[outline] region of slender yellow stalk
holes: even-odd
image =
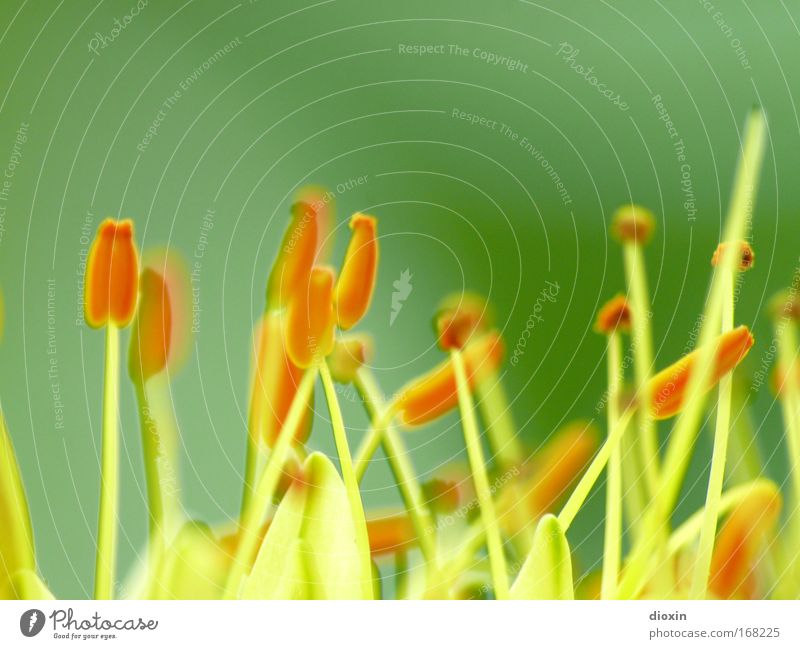
[[[117,515],[119,492],[119,465],[118,406],[119,380],[119,329],[110,321],[106,328],[106,337],[102,426],[101,471],[101,481],[94,595],[95,599],[113,599],[114,591],[117,544]]]
[[[0,598],[12,597],[13,585],[10,580],[15,572],[22,570],[33,572],[36,568],[33,534],[27,500],[11,438],[7,429],[2,407],[0,404],[0,516],[3,520],[4,527],[0,539]]]
[[[609,459],[606,493],[606,506],[603,562],[601,588],[601,598],[606,599],[615,599],[621,557],[622,511],[621,441],[612,447]],[[607,420],[609,432],[614,430],[619,419],[619,403],[621,387],[621,347],[619,334],[616,330],[609,332],[607,366],[609,398],[607,408]]]
[[[746,407],[749,397],[750,388],[739,381],[734,381],[732,392],[732,410],[736,415],[731,424],[730,443],[725,481],[726,485],[732,485],[752,481],[761,475],[764,464],[758,447],[755,441],[755,430],[751,416]]]
[[[244,478],[243,479],[243,491],[240,509],[240,523],[246,512],[253,497],[257,477],[260,451],[256,439],[257,434],[253,427],[252,414],[252,406],[248,419],[248,430],[246,450]]]
[[[520,466],[524,463],[525,457],[524,449],[517,435],[508,399],[501,381],[500,376],[496,369],[491,369],[486,376],[477,382],[476,393],[478,408],[484,422],[488,441],[494,457],[498,473]]]
[[[782,320],[777,327],[780,366],[785,376],[781,389],[780,399],[786,428],[786,437],[789,454],[790,478],[793,492],[794,504],[789,510],[795,513],[800,505],[800,387],[797,380],[797,365],[798,343],[794,322]],[[800,533],[800,516],[792,513],[793,533]]]
[[[241,522],[240,538],[228,578],[224,595],[224,599],[233,599],[237,597],[242,580],[248,572],[259,542],[261,524],[275,493],[292,440],[301,422],[317,373],[316,368],[309,368],[304,374],[289,410],[288,414],[257,484]]]
[[[136,383],[136,389],[137,403],[140,421],[148,504],[150,543],[160,545],[163,538],[164,500],[159,477],[158,457],[161,452],[160,445],[160,434],[150,408],[144,384]]]
[[[318,366],[331,418],[332,427],[343,479],[351,509],[356,536],[356,542],[360,556],[365,563],[362,574],[371,575],[372,571],[370,548],[365,516],[357,479],[354,470],[346,433],[334,383],[327,365],[324,361]]]
[[[711,564],[724,477],[727,460],[727,450],[730,427],[730,418],[732,387],[732,371],[721,378],[719,385],[714,443],[704,515],[697,556],[695,562],[689,594],[689,599],[705,599],[710,576]],[[730,272],[726,277],[725,302],[723,307],[721,332],[725,333],[733,329],[734,313],[733,276]]]
[[[652,335],[650,321],[650,305],[642,245],[635,241],[628,241],[624,247],[625,266],[632,310],[632,333],[636,389],[639,400],[645,403],[649,403],[648,385],[653,366]],[[638,413],[639,441],[640,458],[648,493],[651,498],[656,493],[659,477],[659,455],[656,425],[648,408],[641,408]]]
[[[722,307],[725,294],[726,277],[731,276],[735,279],[740,258],[738,246],[730,245],[726,249],[713,277],[704,314],[704,322],[697,345],[700,353],[696,366],[699,370],[692,373],[686,392],[688,399],[673,429],[661,469],[661,483],[653,505],[646,512],[639,541],[632,551],[618,593],[620,598],[634,598],[644,586],[651,571],[659,562],[659,548],[666,540],[669,517],[679,494],[704,407],[706,392],[702,387],[707,384],[712,371],[713,340],[718,334],[721,324]],[[757,186],[758,176],[766,140],[766,123],[761,109],[754,109],[748,117],[730,206],[722,240],[726,242],[738,242],[745,238]]]
[[[697,511],[674,531],[670,536],[667,542],[667,558],[670,559],[687,547],[700,535],[704,521],[706,509],[704,507]],[[758,479],[732,488],[722,493],[717,509],[718,521],[746,499],[754,490],[772,484],[768,481],[763,479]]]
[[[375,422],[373,428],[384,432],[379,437],[383,444],[387,459],[404,503],[416,532],[423,556],[431,568],[435,570],[437,562],[434,522],[425,501],[407,450],[401,437],[391,423],[384,424],[388,416],[379,411],[380,397],[381,393],[374,376],[367,368],[362,367],[358,370],[355,381],[356,387],[362,395]],[[355,470],[358,482],[364,474]]]
[[[141,430],[150,523],[149,527],[148,568],[151,579],[155,577],[162,557],[180,527],[181,508],[179,495],[178,452],[179,436],[169,393],[168,373],[162,372],[148,379],[145,383],[135,382]]]
[[[456,382],[466,448],[471,467],[477,497],[485,529],[488,553],[493,584],[496,600],[508,599],[509,594],[508,575],[503,547],[488,478],[470,391],[464,360],[460,351],[453,349],[451,353]]]
[[[616,425],[609,433],[605,442],[597,452],[595,456],[566,502],[558,516],[559,522],[562,528],[566,532],[591,491],[596,481],[608,462],[614,448],[618,446],[624,432],[630,422],[635,409],[629,406],[618,419]]]
[[[621,461],[621,470],[623,485],[623,502],[626,516],[634,540],[638,539],[640,535],[644,514],[648,506],[649,496],[645,482],[643,478],[642,459],[638,444],[634,434],[623,435],[620,445]]]
[[[374,405],[368,403],[367,406],[370,416],[370,425],[359,446],[356,452],[356,456],[354,460],[354,471],[358,482],[360,483],[372,458],[383,440],[385,431],[393,415],[391,408],[386,408],[380,411],[376,410]],[[376,401],[374,404],[380,403]]]
[[[395,599],[407,599],[409,587],[408,581],[409,573],[408,557],[406,550],[401,550],[395,553]]]

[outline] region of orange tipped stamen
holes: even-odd
[[[746,241],[742,241],[738,243],[740,249],[738,266],[740,271],[744,271],[748,270],[754,266],[755,258],[755,254],[751,246]],[[725,243],[720,243],[712,256],[712,266],[717,266],[722,260],[729,244]]]
[[[337,340],[328,361],[332,377],[339,383],[349,383],[355,380],[358,370],[372,358],[374,345],[371,337],[365,334],[357,334]]]
[[[317,235],[316,256],[314,260],[315,265],[327,263],[329,252],[334,243],[333,228],[335,217],[335,193],[321,186],[309,185],[298,190],[295,197],[297,203],[301,203],[311,207],[314,211],[315,215]]]
[[[631,327],[631,311],[627,301],[623,295],[617,295],[606,303],[600,310],[594,327],[596,332],[607,335],[617,330],[625,332],[629,332]]]
[[[653,377],[650,381],[648,393],[651,397],[650,411],[653,418],[658,419],[669,418],[681,411],[686,400],[686,391],[695,365],[700,354],[700,350],[695,350]],[[713,371],[705,390],[710,390],[723,376],[735,368],[748,353],[754,342],[753,336],[746,326],[741,326],[719,336],[714,344],[716,348]]]
[[[313,267],[304,291],[293,297],[289,304],[287,315],[286,338],[286,348],[293,363],[303,369],[310,367],[331,353],[334,343],[335,314],[333,305],[334,275],[333,270],[328,267]]]
[[[375,285],[379,250],[376,235],[377,222],[375,218],[361,213],[355,213],[350,220],[351,236],[339,280],[336,286],[336,309],[338,325],[343,329],[348,329],[355,325],[365,314],[370,304]]]
[[[270,311],[262,319],[255,330],[256,350],[256,357],[252,391],[251,432],[256,435],[269,447],[273,446],[283,426],[303,375],[303,370],[293,363],[288,355],[284,344],[285,336],[285,318],[278,312]],[[295,436],[294,442],[300,444],[305,443],[310,433],[313,414],[313,391],[306,412]]]
[[[612,236],[622,243],[635,243],[644,244],[648,243],[655,229],[655,219],[651,211],[639,205],[630,204],[620,207],[615,213],[612,221],[611,230]]]
[[[142,383],[165,368],[170,354],[172,331],[172,313],[170,293],[163,277],[152,269],[147,268],[141,273],[139,305],[131,338],[129,358],[129,371],[132,378]]]
[[[85,287],[85,318],[88,325],[94,328],[99,328],[110,323],[123,328],[130,322],[135,312],[138,293],[138,257],[133,236],[133,225],[130,220],[116,221],[112,219],[105,219],[100,225],[89,252],[86,270]]]
[[[397,402],[399,415],[402,423],[408,426],[421,425],[432,421],[458,406],[457,384],[452,363],[449,359],[426,374],[414,380],[402,389]],[[464,351],[464,360],[467,371],[467,378],[471,388],[483,376],[500,365],[504,352],[504,344],[498,332],[491,332],[481,338],[469,344]]]
[[[530,490],[529,499],[531,514],[538,516],[547,512],[552,512],[554,507],[585,469],[597,449],[600,435],[596,427],[585,422],[574,422],[562,428],[534,459],[534,472],[529,486]]]
[[[442,304],[434,319],[439,345],[443,350],[463,349],[471,337],[477,333],[484,333],[492,323],[493,319],[486,301],[483,297],[473,293],[468,293],[448,297]]]
[[[278,255],[269,278],[267,299],[270,307],[284,307],[296,293],[304,291],[317,255],[319,232],[317,213],[313,206],[306,203],[296,203],[291,208],[292,214],[290,222],[284,235]]]
[[[404,511],[380,516],[374,516],[367,521],[367,529],[369,540],[370,550],[373,555],[379,555],[406,550],[416,542],[417,538],[412,521]]]
[[[779,491],[773,487],[765,487],[756,489],[732,511],[718,534],[712,560],[710,581],[709,585],[712,592],[718,597],[726,599],[752,599],[757,597],[757,583],[754,572],[757,562],[760,545],[766,536],[770,534],[778,518],[782,504],[782,499]]]

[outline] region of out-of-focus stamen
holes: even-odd
[[[377,220],[373,217],[365,214],[357,213],[352,216],[349,226],[352,233],[335,291],[336,314],[338,325],[341,329],[350,329],[363,317],[369,307],[374,291],[379,253],[378,241],[376,236]]]

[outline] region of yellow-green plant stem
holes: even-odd
[[[383,433],[377,436],[383,445],[386,457],[393,474],[405,506],[416,532],[421,551],[429,567],[435,570],[438,563],[437,559],[434,521],[426,504],[407,450],[401,436],[391,423],[385,423],[392,418],[380,410],[380,390],[373,374],[366,368],[361,367],[358,371],[355,382],[356,388],[362,396],[373,421],[373,429]],[[363,473],[355,467],[356,479],[360,482]]]
[[[474,557],[486,543],[485,529],[479,520],[471,525],[467,531],[467,538],[457,549],[455,555],[444,563],[441,573],[441,579],[444,584],[450,584],[462,573],[469,568],[470,564],[474,561]]]
[[[481,515],[484,525],[492,580],[496,599],[501,600],[508,599],[509,595],[508,575],[503,547],[487,473],[470,390],[464,360],[459,350],[453,350],[451,354],[457,386],[458,398],[466,447]]]
[[[260,383],[263,379],[259,373],[259,362],[260,346],[263,341],[253,339],[253,351],[254,365],[248,412],[248,425],[242,499],[240,509],[240,523],[246,512],[253,495],[255,485],[258,475],[258,469],[261,457],[261,453],[259,445],[260,426],[261,422],[256,421],[256,393],[261,387]],[[268,311],[264,315],[265,319]]]
[[[364,563],[362,574],[367,575],[372,575],[372,569],[370,548],[365,516],[357,479],[354,470],[346,433],[334,383],[327,365],[324,361],[318,366],[330,414],[334,437],[341,468],[343,481],[346,489],[356,535],[356,544],[359,551],[359,555]]]
[[[755,430],[751,416],[746,406],[749,398],[750,386],[741,381],[734,380],[732,391],[732,413],[737,413],[731,424],[730,443],[728,455],[728,461],[725,473],[725,486],[740,484],[754,480],[761,475],[764,463],[755,441]]]
[[[686,389],[687,401],[673,428],[661,468],[660,486],[652,505],[645,514],[641,534],[629,557],[624,575],[621,580],[618,592],[619,598],[634,598],[645,584],[652,568],[658,564],[661,544],[666,541],[669,518],[680,491],[702,414],[706,396],[704,386],[708,384],[712,369],[714,349],[713,343],[719,331],[727,276],[732,276],[735,283],[739,260],[739,245],[731,245],[726,248],[712,281],[704,314],[704,321],[697,345],[699,355]],[[753,109],[748,118],[731,201],[722,240],[726,242],[739,242],[745,238],[754,199],[766,138],[766,125],[763,113],[758,109]]]
[[[136,382],[136,389],[142,439],[150,523],[148,557],[150,577],[154,577],[157,566],[179,527],[181,510],[179,494],[178,453],[179,437],[169,390],[168,373],[162,372],[150,378],[143,384]]]
[[[622,511],[622,488],[621,461],[622,439],[611,448],[607,476],[603,563],[601,585],[601,598],[606,599],[615,599],[616,589],[621,557]],[[619,419],[619,403],[621,387],[621,346],[619,333],[613,331],[608,335],[607,348],[607,367],[609,396],[607,407],[607,423],[609,432],[614,430]]]
[[[705,599],[709,580],[713,550],[716,533],[719,508],[727,459],[727,449],[729,436],[732,387],[732,372],[728,372],[719,382],[714,443],[704,515],[697,554],[694,566],[689,593],[689,599]],[[723,308],[721,333],[733,330],[734,310],[733,278],[730,274],[726,278],[725,297]]]
[[[409,569],[407,552],[403,549],[395,553],[395,571],[396,599],[407,599],[408,593]]]
[[[667,558],[671,559],[679,552],[689,546],[701,532],[706,512],[705,507],[697,511],[671,534],[667,542]],[[769,481],[762,479],[757,479],[752,481],[732,488],[726,491],[721,495],[717,509],[718,520],[731,511],[748,497],[754,490],[763,485],[770,485]]]
[[[2,407],[0,407],[0,514],[2,514],[4,528],[0,536],[0,559],[4,563],[0,569],[0,597],[5,597],[4,584],[6,573],[12,574],[16,571],[26,569],[34,572],[36,567],[33,536],[28,505],[11,438],[7,429]]]
[[[641,245],[636,242],[627,242],[624,247],[625,267],[632,311],[632,330],[634,365],[637,397],[641,402],[649,403],[648,384],[653,367],[652,336],[650,322],[650,305],[643,251]],[[640,408],[637,416],[639,429],[638,439],[641,463],[649,497],[652,498],[658,487],[660,461],[656,426],[648,408]]]
[[[224,594],[224,599],[233,599],[237,597],[243,578],[248,572],[259,542],[261,525],[267,510],[274,496],[292,441],[301,422],[317,373],[316,368],[309,368],[304,374],[289,410],[288,414],[256,485],[244,516],[242,517],[239,542],[231,567]]]
[[[524,449],[517,435],[510,406],[499,374],[496,369],[492,369],[478,381],[475,388],[478,408],[484,423],[488,441],[498,473],[520,466],[524,463],[525,458]]]
[[[118,423],[119,363],[119,329],[113,324],[109,322],[106,332],[101,453],[101,480],[94,594],[95,599],[113,599],[114,591],[117,544],[117,515],[119,492],[119,446]]]
[[[357,375],[354,385],[363,401],[365,408],[370,420],[370,425],[357,450],[354,460],[354,470],[357,481],[361,482],[371,460],[378,448],[383,442],[385,431],[390,424],[394,416],[396,404],[392,402],[384,405],[379,388],[375,379],[362,368]]]
[[[623,502],[625,512],[634,541],[639,538],[644,514],[647,508],[649,498],[645,481],[643,477],[644,473],[641,467],[642,459],[635,436],[631,434],[625,434],[620,442],[621,462],[621,470],[623,485]]]
[[[635,410],[633,407],[628,407],[618,419],[614,427],[609,432],[605,442],[597,452],[558,515],[559,522],[562,528],[566,532],[590,493],[596,481],[608,462],[614,448],[618,446],[625,430],[630,422]]]
[[[793,495],[793,505],[790,509],[792,513],[790,519],[794,534],[800,534],[800,516],[796,513],[800,503],[800,389],[797,378],[797,366],[798,342],[794,322],[784,319],[775,330],[778,341],[780,366],[784,374],[785,378],[781,387],[780,399],[785,425],[789,459],[790,478]]]
[[[251,404],[248,420],[248,432],[247,439],[242,499],[240,509],[240,523],[244,516],[252,499],[257,476],[260,453],[257,440],[257,433],[254,429],[253,415]]]

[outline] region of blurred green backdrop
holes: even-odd
[[[510,350],[514,349],[546,281],[559,284],[556,299],[545,304],[518,365],[504,368],[519,428],[533,451],[560,425],[575,417],[592,419],[604,386],[603,342],[590,328],[598,305],[623,287],[619,249],[605,234],[613,208],[632,199],[653,208],[661,224],[648,253],[658,364],[670,363],[686,346],[704,298],[710,259],[726,207],[745,113],[754,102],[765,106],[771,134],[751,233],[759,261],[741,291],[736,319],[755,328],[757,342],[743,376],[757,369],[772,337],[763,312],[766,298],[790,280],[798,260],[800,31],[797,3],[620,1],[616,2],[418,1],[375,3],[340,0],[293,2],[4,0],[0,22],[0,266],[6,309],[0,393],[30,498],[41,571],[59,597],[85,597],[91,592],[98,491],[103,336],[82,324],[80,304],[82,262],[95,227],[107,214],[132,217],[142,249],[170,245],[199,263],[199,331],[173,392],[184,444],[183,497],[189,513],[210,522],[226,522],[237,514],[245,440],[249,333],[263,306],[265,281],[295,190],[308,182],[326,185],[336,193],[340,225],[356,209],[379,215],[382,250],[379,283],[371,312],[361,325],[377,337],[376,369],[387,392],[440,359],[428,323],[441,296],[467,287],[490,295]],[[145,541],[144,484],[133,390],[123,381],[121,565],[129,566]],[[454,415],[407,438],[424,476],[463,453],[458,420]],[[782,483],[786,473],[779,413],[765,387],[751,393],[769,473]],[[570,533],[584,571],[596,567],[601,541],[601,487]],[[687,511],[701,503],[710,444],[702,438],[682,506]],[[378,461],[366,477],[367,504],[398,502],[387,469]],[[390,326],[392,284],[408,268],[413,290]],[[367,424],[357,404],[345,404],[354,443]],[[322,414],[312,445],[332,449]],[[339,256],[347,239],[343,230],[336,243]]]

